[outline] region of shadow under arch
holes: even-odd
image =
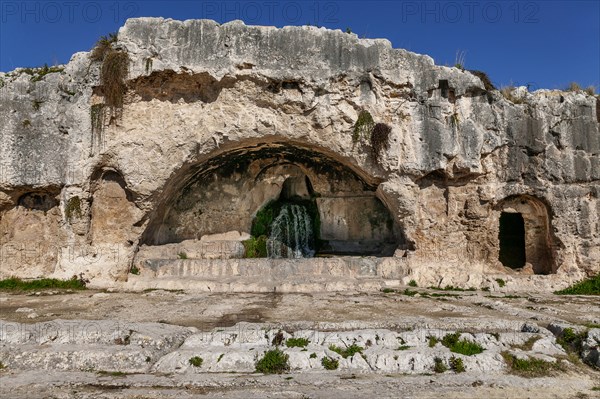
[[[351,158],[342,157],[328,149],[288,140],[280,140],[273,136],[270,140],[231,142],[217,150],[199,157],[194,161],[185,165],[173,174],[161,192],[160,197],[153,200],[157,205],[148,216],[149,221],[139,243],[147,245],[159,245],[191,239],[199,239],[201,235],[221,233],[231,230],[248,231],[252,220],[258,210],[269,201],[278,198],[282,193],[284,182],[290,177],[304,175],[309,183],[310,190],[321,203],[356,197],[364,197],[364,202],[377,201],[386,213],[386,227],[393,231],[396,227],[388,209],[376,196],[375,192],[382,179],[371,175],[362,168]],[[205,220],[204,214],[213,212],[222,216],[219,220]],[[216,205],[224,209],[210,209],[211,204]],[[289,172],[294,168],[299,169],[298,173]]]
[[[557,269],[555,251],[558,242],[552,231],[552,220],[553,214],[550,206],[543,199],[527,194],[515,194],[502,199],[495,207],[500,213],[499,220],[499,234],[498,238],[499,252],[499,260],[506,266],[513,268],[523,267],[527,263],[531,264],[535,274],[548,274],[555,273]]]

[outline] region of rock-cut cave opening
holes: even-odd
[[[157,210],[144,234],[143,244],[152,246],[196,242],[206,242],[214,235],[238,232],[245,237],[246,257],[292,258],[322,256],[391,256],[399,245],[403,244],[403,234],[387,208],[376,195],[377,181],[361,175],[350,167],[318,151],[289,145],[274,143],[229,151],[183,172],[167,190],[171,193]]]
[[[506,267],[517,269],[530,265],[534,274],[548,274],[556,272],[553,251],[554,238],[551,232],[551,213],[543,201],[528,195],[517,195],[506,198],[502,201],[500,206],[498,244],[500,262]]]
[[[526,259],[525,236],[525,226],[522,214],[518,213],[514,213],[502,212],[499,221],[499,247],[500,245],[499,259],[503,265],[512,268],[520,268],[525,266]]]

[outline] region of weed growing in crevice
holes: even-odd
[[[303,348],[307,346],[310,342],[308,339],[304,338],[288,338],[285,343],[288,348],[297,347]]]
[[[90,59],[94,62],[101,62],[100,77],[101,87],[105,105],[109,107],[111,111],[111,121],[118,116],[123,107],[124,99],[127,88],[125,81],[129,72],[129,65],[130,61],[129,56],[125,51],[115,49],[113,45],[117,40],[117,34],[110,34],[108,37],[104,36],[100,38],[90,53]]]
[[[264,356],[259,360],[257,362],[255,366],[257,372],[268,374],[281,374],[290,370],[289,361],[289,356],[280,350],[275,348],[274,350],[270,350],[264,353]]]
[[[444,360],[438,357],[435,357],[434,360],[433,371],[437,373],[443,373],[448,370],[448,368],[445,363]]]
[[[556,362],[549,362],[539,359],[534,358],[524,359],[520,359],[513,355],[507,352],[502,352],[502,356],[512,374],[518,375],[523,377],[532,378],[542,377],[550,375],[554,371],[560,370],[561,366]]]
[[[466,371],[462,358],[458,358],[454,356],[452,356],[449,360],[450,368],[457,373],[461,373]]]
[[[321,363],[323,367],[327,370],[336,370],[339,366],[339,361],[336,359],[331,358],[327,356],[326,356],[321,359]]]
[[[201,357],[195,356],[188,360],[189,364],[194,367],[199,368],[201,367],[203,363],[203,359]]]
[[[81,201],[79,197],[78,196],[74,196],[68,200],[65,209],[65,215],[66,219],[70,222],[74,216],[81,218],[82,214],[81,207]]]
[[[354,356],[354,354],[358,353],[362,354],[362,351],[365,349],[359,345],[353,344],[345,348],[343,348],[333,345],[329,345],[329,350],[330,350],[337,353],[343,357],[345,359]]]
[[[11,278],[0,280],[0,290],[21,291],[25,291],[49,289],[60,289],[81,290],[86,289],[86,281],[82,277],[72,276],[74,277],[68,280],[48,279],[47,278],[34,280],[23,280],[19,278]]]
[[[377,123],[373,128],[370,138],[372,155],[376,163],[379,163],[382,151],[383,151],[389,147],[389,136],[391,131],[391,127],[386,124],[382,123]]]
[[[484,348],[480,345],[474,342],[468,341],[460,338],[461,332],[457,332],[453,334],[448,334],[444,336],[441,342],[445,346],[450,349],[451,352],[457,353],[469,356],[481,353],[484,351]]]
[[[354,126],[353,133],[352,137],[353,143],[357,143],[362,137],[369,138],[373,129],[375,125],[372,115],[366,110],[362,110],[359,114],[356,122]]]
[[[565,289],[558,291],[554,292],[555,294],[560,295],[600,295],[600,274],[585,280],[579,282]]]
[[[252,237],[249,239],[242,242],[244,246],[245,250],[244,258],[263,258],[267,257],[267,236],[262,235],[258,237]]]

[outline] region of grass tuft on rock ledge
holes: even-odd
[[[554,294],[559,295],[600,295],[600,274],[595,276],[577,283],[565,289],[558,291],[554,292]]]
[[[303,348],[307,346],[310,342],[308,339],[304,338],[288,338],[285,343],[288,348],[297,347]]]
[[[339,361],[336,359],[331,358],[326,356],[321,359],[321,363],[323,367],[327,370],[334,370],[338,369],[339,365]]]
[[[507,352],[502,352],[502,355],[509,369],[510,373],[516,375],[528,378],[534,378],[543,377],[551,375],[553,371],[561,371],[561,366],[557,363],[544,361],[544,360],[534,358],[524,359],[520,359],[513,355]]]
[[[349,357],[353,357],[355,353],[361,353],[361,355],[364,348],[355,344],[353,344],[345,348],[346,349],[333,345],[329,345],[329,350],[330,350],[337,353],[343,357],[345,359]]]
[[[458,353],[463,355],[470,356],[475,355],[481,353],[485,350],[482,346],[477,343],[465,340],[460,338],[461,332],[457,332],[453,334],[448,334],[444,336],[441,342],[445,346],[450,349],[451,352]]]
[[[67,280],[62,280],[46,278],[34,280],[23,280],[19,278],[11,278],[0,280],[0,290],[9,291],[30,291],[50,289],[59,289],[82,290],[86,288],[85,282],[75,276],[71,279]]]
[[[285,354],[285,353],[278,349],[266,351],[262,358],[257,361],[255,367],[257,372],[267,374],[281,374],[286,372],[290,370],[289,361],[289,355]]]

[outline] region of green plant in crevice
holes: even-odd
[[[188,257],[186,253],[184,252],[179,252],[178,254],[178,258],[183,260],[184,259],[188,259]]]
[[[466,371],[462,358],[458,358],[454,356],[452,356],[449,360],[450,368],[457,373],[461,373]]]
[[[555,341],[564,348],[567,353],[575,353],[579,354],[581,352],[583,341],[587,338],[588,334],[587,330],[585,331],[577,332],[572,328],[565,328],[562,332],[560,336]]]
[[[78,196],[74,196],[68,200],[65,209],[65,215],[66,219],[70,222],[74,216],[81,218],[82,214],[81,207],[81,200]]]
[[[482,346],[474,342],[468,341],[464,339],[460,339],[461,332],[457,332],[453,334],[448,334],[442,338],[442,344],[448,348],[453,352],[469,356],[481,353],[485,350]]]
[[[41,80],[45,75],[52,73],[59,73],[64,71],[64,68],[55,66],[54,67],[50,67],[49,68],[47,64],[44,64],[44,66],[40,68],[35,71],[35,76],[32,76],[31,81],[33,82],[37,82]]]
[[[460,127],[460,122],[458,114],[456,112],[449,116],[450,123],[453,129],[459,129]]]
[[[375,162],[379,163],[381,154],[383,151],[389,147],[389,138],[392,128],[386,124],[382,123],[378,123],[374,125],[371,133],[370,138],[372,154]]]
[[[263,258],[267,257],[267,237],[264,235],[262,235],[258,237],[253,237],[253,236],[249,239],[242,242],[244,246],[245,250],[244,258]]]
[[[335,345],[331,345],[329,346],[329,350],[330,350],[337,353],[343,357],[345,359],[349,357],[353,357],[356,353],[362,354],[362,351],[365,349],[359,345],[353,344],[344,349]]]
[[[291,348],[294,347],[299,347],[303,348],[307,346],[310,342],[308,339],[304,338],[288,338],[285,343],[287,347]]]
[[[135,275],[140,275],[140,269],[136,266],[135,265],[131,267],[129,273]]]
[[[534,378],[547,376],[552,374],[553,371],[561,370],[561,366],[559,362],[550,362],[535,358],[521,359],[507,352],[502,352],[501,354],[511,374],[513,374],[528,378]]]
[[[443,373],[448,370],[448,368],[445,363],[444,360],[438,357],[436,357],[434,358],[434,362],[433,371],[435,371],[437,373]]]
[[[202,358],[198,356],[191,357],[188,361],[190,365],[197,368],[201,367],[203,363],[203,359]]]
[[[321,359],[321,363],[323,367],[327,370],[336,370],[339,366],[339,361],[336,359],[331,358],[327,356],[326,356]]]
[[[600,295],[600,274],[585,280],[579,282],[569,287],[559,291],[554,292],[554,294],[561,295]]]
[[[252,237],[268,236],[270,233],[271,225],[279,213],[281,209],[281,203],[278,201],[271,201],[261,208],[257,213],[252,223],[251,232]]]
[[[103,61],[107,53],[112,50],[112,44],[116,42],[118,37],[116,32],[110,34],[106,36],[101,36],[99,40],[96,43],[90,54],[90,59],[93,61]]]
[[[354,126],[353,132],[352,139],[354,143],[358,143],[359,140],[364,137],[369,138],[373,129],[375,125],[374,119],[370,113],[366,110],[362,110],[359,114],[356,122]]]
[[[289,355],[286,354],[279,349],[269,350],[270,351],[265,352],[263,357],[257,361],[255,367],[257,372],[268,374],[280,374],[289,371],[290,368],[289,363]]]
[[[129,69],[129,57],[127,52],[114,50],[108,52],[102,63],[100,78],[101,78],[102,90],[105,98],[105,102],[113,111],[122,109],[124,100],[124,96],[127,90],[125,82]]]
[[[90,53],[90,59],[94,62],[101,62],[100,75],[100,83],[105,105],[109,107],[111,111],[111,119],[116,116],[123,106],[124,98],[127,88],[125,83],[129,70],[129,65],[130,61],[129,56],[125,51],[115,49],[113,45],[117,40],[117,34],[111,34],[100,38]]]

